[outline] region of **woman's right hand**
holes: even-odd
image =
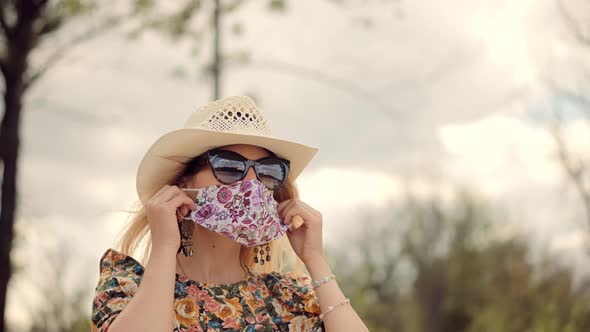
[[[175,253],[180,245],[180,234],[178,224],[182,219],[177,212],[177,209],[184,217],[189,210],[195,210],[194,200],[177,186],[164,185],[159,191],[155,193],[149,201],[145,205],[146,213],[150,226],[152,245],[152,249],[168,248],[173,249]]]

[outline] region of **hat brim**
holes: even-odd
[[[170,184],[179,173],[190,160],[210,149],[233,144],[248,144],[268,149],[280,157],[290,160],[290,169],[289,178],[294,181],[309,163],[317,152],[318,148],[287,140],[273,137],[222,132],[203,129],[179,129],[166,133],[153,143],[144,156],[138,167],[136,179],[136,187],[138,195],[142,203],[146,202],[162,187],[166,184]]]

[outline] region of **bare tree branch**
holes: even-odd
[[[7,68],[5,62],[4,58],[0,59],[0,72],[2,73],[3,77],[6,77],[7,73]]]
[[[573,155],[568,149],[567,143],[561,129],[563,120],[560,115],[559,109],[555,109],[556,118],[550,125],[550,132],[555,142],[558,156],[561,166],[573,184],[582,201],[587,227],[590,232],[590,172],[582,159]],[[557,95],[567,98],[569,102],[577,103],[578,109],[582,112],[586,119],[590,121],[590,97],[584,93],[582,89],[576,88],[565,87],[549,76],[545,80],[550,89]],[[560,15],[568,26],[575,40],[585,47],[590,46],[590,36],[588,35],[585,23],[580,17],[576,17],[575,12],[567,7],[564,0],[556,0],[556,4]],[[586,83],[588,80],[588,75],[586,74]]]
[[[563,0],[557,0],[557,6],[559,11],[561,15],[564,19],[565,23],[569,25],[571,29],[570,29],[573,33],[575,38],[580,42],[586,44],[590,43],[590,40],[587,35],[583,26],[580,22],[565,5]]]
[[[42,24],[38,34],[41,36],[46,35],[58,29],[61,25],[63,23],[62,18],[58,17],[55,17],[51,18],[47,18],[43,24]]]
[[[378,106],[377,110],[394,121],[401,113],[383,100],[382,97],[354,82],[330,75],[321,71],[296,64],[284,62],[278,60],[264,59],[259,60],[252,60],[247,63],[250,66],[259,68],[263,70],[270,70],[287,74],[321,83],[335,89],[348,93],[375,105]]]
[[[221,6],[221,12],[224,13],[229,13],[234,11],[239,8],[243,3],[244,5],[244,0],[234,0],[233,2],[229,3],[225,3],[222,5]]]
[[[31,0],[31,2],[36,9],[40,9],[45,7],[47,5],[48,1],[49,0]]]
[[[586,222],[590,231],[590,189],[586,185],[584,177],[588,172],[583,161],[579,159],[575,161],[569,152],[564,141],[560,125],[560,121],[557,120],[552,124],[551,131],[557,146],[557,150],[560,162],[573,183],[582,201],[585,210],[586,218]]]
[[[6,20],[5,13],[6,9],[6,5],[3,0],[0,4],[0,27],[4,32],[4,33],[7,37],[11,36],[13,32],[11,27],[8,24]]]
[[[94,38],[113,29],[121,23],[123,16],[119,17],[116,17],[106,20],[101,24],[85,31],[59,47],[50,54],[44,64],[40,65],[40,67],[25,80],[24,87],[26,90],[62,59],[67,52],[72,48],[84,42]]]

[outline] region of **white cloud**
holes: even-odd
[[[525,83],[533,83],[536,78],[536,69],[530,55],[528,46],[530,35],[539,30],[531,28],[532,19],[535,14],[547,7],[544,1],[522,0],[520,1],[501,1],[481,6],[468,20],[468,31],[476,37],[482,39],[486,45],[489,56],[499,65],[509,66],[513,69],[511,73],[512,77]]]
[[[578,252],[582,252],[587,249],[588,243],[588,232],[581,230],[577,231],[569,232],[568,233],[561,235],[555,237],[551,244],[552,249],[558,251],[563,251]]]
[[[443,164],[449,181],[468,185],[486,193],[488,197],[506,207],[510,220],[514,221],[522,231],[537,235],[539,243],[551,243],[553,238],[568,232],[579,231],[582,227],[579,221],[583,214],[582,207],[578,196],[558,162],[554,142],[546,128],[526,121],[519,117],[507,114],[497,113],[470,124],[450,125],[440,127],[439,136],[449,154]],[[564,133],[570,145],[577,148],[578,157],[586,154],[590,147],[588,125],[580,120],[571,122],[564,127]]]
[[[562,177],[562,171],[554,161],[555,151],[554,142],[546,128],[529,125],[516,117],[503,114],[495,114],[478,121],[469,124],[447,125],[440,128],[439,133],[441,140],[447,151],[451,154],[449,158],[456,167],[454,177],[463,178],[469,181],[475,177],[486,182],[480,184],[488,188],[489,193],[500,195],[511,189],[510,183],[519,183],[524,180],[549,185],[555,185]]]
[[[372,207],[379,206],[390,201],[392,198],[400,195],[402,190],[400,182],[393,176],[364,169],[353,170],[328,168],[321,168],[301,176],[298,180],[302,195],[306,198],[317,203],[327,210],[336,209],[346,207],[364,206],[368,205]]]

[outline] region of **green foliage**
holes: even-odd
[[[166,32],[171,36],[176,39],[181,37],[187,33],[189,24],[191,19],[196,12],[200,9],[202,5],[202,1],[198,0],[190,0],[175,13],[169,17],[166,25],[164,25]]]
[[[232,33],[237,36],[242,35],[243,33],[243,25],[240,23],[234,23],[232,26]]]
[[[270,10],[277,12],[282,12],[286,11],[286,9],[287,5],[285,0],[270,0],[268,5]]]
[[[134,12],[138,14],[140,13],[144,13],[152,9],[155,5],[154,0],[134,0],[133,5]]]
[[[491,331],[515,332],[528,331],[590,331],[590,277],[575,285],[571,268],[559,265],[558,257],[546,256],[540,263],[530,260],[531,250],[526,237],[501,238],[494,230],[502,226],[490,209],[478,199],[463,193],[456,202],[450,206],[435,198],[421,201],[410,197],[402,204],[387,208],[379,214],[366,214],[362,219],[363,228],[356,233],[345,250],[331,249],[335,272],[345,292],[371,331],[424,331],[428,332],[449,331],[482,332]]]
[[[152,0],[134,0],[132,4],[132,15],[138,19],[139,24],[128,33],[128,37],[132,38],[136,38],[145,31],[150,30],[159,32],[173,41],[177,41],[185,38],[192,39],[199,43],[201,35],[206,31],[202,28],[195,30],[192,25],[197,20],[196,16],[203,11],[204,1],[200,0],[186,0],[174,2],[175,8],[164,10],[160,6],[165,2],[160,2]]]
[[[63,0],[55,2],[55,9],[58,14],[63,17],[71,17],[89,13],[96,8],[96,1],[69,0]]]
[[[79,273],[80,281],[71,282],[65,273],[77,265],[77,258],[73,254],[74,250],[66,243],[60,243],[55,246],[46,246],[38,253],[44,256],[45,267],[42,280],[35,280],[28,276],[30,271],[22,270],[16,277],[27,280],[27,293],[36,293],[39,297],[39,303],[25,303],[29,312],[30,322],[29,332],[77,332],[90,331],[90,318],[89,314],[90,304],[89,291],[93,286],[90,276],[85,273]],[[45,234],[49,236],[55,234]]]

